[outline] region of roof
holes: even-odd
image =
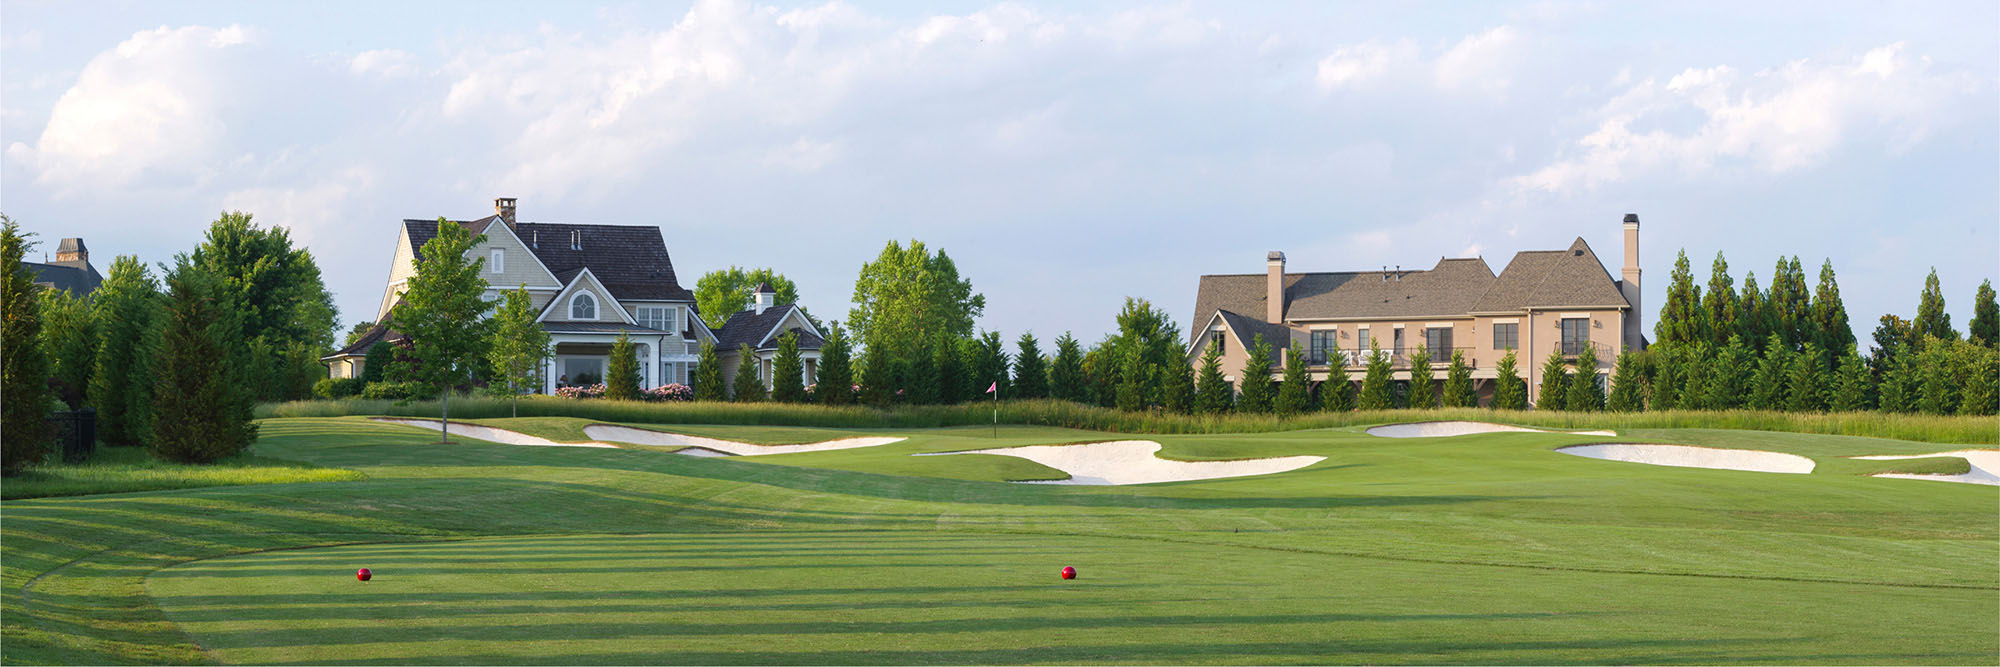
[[[57,248],[56,252],[61,253],[87,253],[87,249],[81,238],[71,237],[61,239]]]
[[[1472,306],[1472,312],[1498,312],[1524,309],[1597,306],[1629,306],[1617,284],[1583,239],[1579,237],[1566,250],[1546,251],[1529,251],[1518,253],[1487,292]]]
[[[618,322],[586,322],[564,321],[547,321],[540,324],[548,331],[558,333],[614,333],[625,332],[633,334],[650,335],[665,335],[671,332],[634,325],[629,325]]]
[[[514,233],[529,245],[530,251],[564,284],[586,268],[619,300],[693,301],[693,295],[678,284],[660,228],[656,226],[519,222],[514,227]],[[415,255],[421,257],[421,246],[436,236],[437,221],[406,219],[403,223]],[[500,218],[489,216],[478,220],[458,222],[477,235]],[[580,249],[572,246],[571,239],[581,239]]]
[[[379,342],[395,343],[407,339],[406,335],[392,328],[390,319],[386,318],[382,322],[378,322],[354,342],[326,357],[322,357],[323,361],[341,357],[358,356],[364,356],[373,345]],[[397,305],[401,304],[400,299]]]
[[[1228,310],[1221,310],[1216,312],[1235,334],[1246,348],[1255,344],[1256,337],[1260,335],[1275,350],[1288,347],[1291,342],[1291,330],[1281,324],[1268,323],[1259,318],[1248,317]]]
[[[21,264],[34,274],[32,282],[57,290],[66,290],[75,296],[85,296],[95,291],[102,282],[102,276],[86,262],[76,261],[41,263],[23,261]]]
[[[746,344],[765,349],[775,347],[775,341],[770,345],[762,345],[765,337],[790,313],[797,308],[794,304],[769,307],[762,313],[757,313],[753,310],[740,311],[730,316],[724,327],[713,332],[717,339],[716,346],[718,350],[734,350]],[[800,349],[818,349],[824,344],[823,339],[809,331],[800,331]],[[790,330],[800,330],[796,327]]]

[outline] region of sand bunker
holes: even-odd
[[[1279,473],[1302,468],[1323,460],[1322,456],[1306,456],[1220,461],[1178,461],[1159,458],[1156,454],[1163,446],[1154,441],[1116,441],[1088,444],[1017,447],[920,454],[920,456],[937,456],[967,454],[989,454],[1018,457],[1060,470],[1070,475],[1070,479],[1022,482],[1073,485],[1125,485],[1249,476]]]
[[[1595,444],[1564,447],[1554,450],[1561,453],[1591,458],[1655,465],[1779,473],[1808,474],[1815,468],[1814,462],[1809,458],[1785,453],[1751,450],[1711,448],[1680,445],[1652,444]]]
[[[1428,422],[1386,425],[1369,428],[1366,433],[1381,437],[1406,438],[1447,437],[1474,434],[1504,432],[1527,432],[1616,437],[1616,433],[1611,431],[1554,431],[1491,423],[1464,421],[1436,421]]]
[[[1971,467],[1967,473],[1949,475],[1935,474],[1885,473],[1871,475],[1876,477],[1941,481],[2000,486],[2000,450],[1959,450],[1932,454],[1912,455],[1885,455],[1855,456],[1850,458],[1865,460],[1899,460],[1929,458],[1945,456],[1964,458]]]
[[[734,455],[749,456],[834,450],[878,446],[906,440],[901,437],[855,437],[808,444],[784,445],[761,445],[696,436],[609,425],[592,425],[584,427],[584,433],[593,439],[636,444],[687,448],[676,453],[698,456]]]
[[[503,444],[534,446],[600,448],[610,448],[617,449],[616,445],[595,442],[585,443],[562,443],[513,431],[458,422],[454,422],[449,425],[447,433]],[[373,421],[419,427],[434,430],[440,430],[440,422],[433,420],[417,419],[383,418],[377,417]]]

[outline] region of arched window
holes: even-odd
[[[570,307],[571,319],[580,320],[597,320],[595,297],[590,294],[581,292],[573,296]]]

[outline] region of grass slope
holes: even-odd
[[[365,477],[357,471],[324,468],[248,455],[239,455],[212,465],[192,465],[167,462],[153,458],[145,449],[134,447],[100,447],[91,459],[81,464],[50,463],[32,467],[0,486],[0,499],[16,499],[194,488],[198,487],[358,480]]]
[[[907,457],[912,452],[1106,439],[1103,433],[1034,427],[891,432],[911,439],[882,447],[737,459],[703,459],[647,451],[434,444],[435,433],[344,418],[266,421],[258,455],[365,472],[368,480],[6,501],[0,532],[0,648],[8,662],[507,663],[1894,663],[1991,664],[2000,658],[2000,571],[1995,488],[1837,474],[1783,475],[1670,468],[1569,457],[1551,449],[1605,438],[1512,433],[1425,440],[1376,439],[1354,429],[1157,438],[1176,459],[1318,454],[1327,462],[1275,476],[1125,487],[1007,485],[1006,456]],[[1627,433],[1635,440],[1790,450],[1813,458],[1936,451],[1936,445],[1885,440],[1666,431]],[[1075,583],[1053,577],[1062,564],[1084,571]],[[382,574],[368,585],[351,578],[364,565]]]

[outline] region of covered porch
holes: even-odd
[[[551,331],[552,356],[544,362],[541,394],[553,394],[558,387],[603,383],[612,350],[620,331],[568,332]],[[697,350],[677,336],[663,331],[627,327],[623,331],[633,343],[638,363],[641,388],[650,388],[673,383],[686,384],[698,360]]]

